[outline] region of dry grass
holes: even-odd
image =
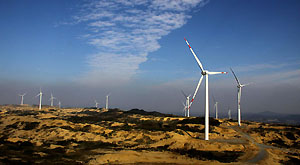
[[[52,164],[58,163],[63,164],[101,164],[110,163],[114,164],[143,163],[174,164],[210,164],[227,163],[242,164],[258,152],[258,147],[229,127],[237,124],[235,122],[222,119],[218,120],[210,119],[210,141],[204,141],[204,119],[195,117],[187,118],[173,116],[136,110],[127,112],[116,109],[108,111],[104,109],[63,109],[59,110],[51,108],[41,110],[40,112],[37,108],[28,106],[0,106],[0,129],[1,133],[0,140],[0,162],[7,164],[33,163]],[[288,149],[294,153],[299,153],[299,136],[300,129],[296,127],[284,126],[263,125],[259,123],[249,122],[241,130],[251,135],[257,142],[282,148]],[[262,161],[264,164],[277,163],[289,163],[299,161],[299,154],[293,155],[285,151],[274,148],[268,150],[268,156]]]

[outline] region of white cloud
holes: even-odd
[[[96,21],[98,22],[93,22],[89,24],[89,26],[100,27],[98,28],[104,27],[108,27],[113,26],[116,24],[106,21]]]
[[[187,10],[196,6],[201,2],[205,3],[201,0],[162,0],[153,0],[152,7],[161,10],[170,10],[183,11]]]
[[[94,46],[98,49],[99,53],[89,56],[87,60],[90,70],[84,75],[87,77],[92,75],[94,76],[93,81],[97,82],[108,78],[104,76],[119,78],[123,80],[129,80],[138,70],[140,64],[146,61],[148,53],[158,50],[160,47],[158,40],[172,31],[183,26],[191,16],[189,14],[192,9],[204,4],[209,1],[205,0],[120,0],[110,1],[100,0],[96,1],[92,0],[82,6],[79,14],[74,17],[74,22],[85,24],[89,30],[88,34],[83,35],[88,41],[88,43]]]

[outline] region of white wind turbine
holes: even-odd
[[[57,98],[53,97],[53,94],[51,92],[51,96],[49,100],[51,101],[51,106],[53,106],[53,102],[55,98],[56,99]]]
[[[215,99],[213,95],[212,95],[214,103],[215,102],[214,106],[215,112],[215,118],[218,119],[218,103]]]
[[[106,94],[106,110],[108,110],[108,102],[110,94],[110,92],[107,96]]]
[[[40,96],[39,103],[39,110],[41,110],[42,104],[42,94],[43,96],[41,89],[40,87],[40,93],[35,97]]]
[[[214,106],[215,110],[215,118],[218,119],[218,102],[215,102]]]
[[[192,95],[186,95],[181,89],[182,94],[185,96],[186,100],[185,107],[186,107],[185,112],[186,115],[184,116],[190,117],[190,96]]]
[[[26,94],[26,93],[22,94],[19,94],[20,97],[21,95],[21,104],[19,105],[23,105],[24,97]]]
[[[95,100],[95,107],[98,108],[99,103]]]
[[[231,110],[229,108],[228,113],[228,118],[231,119]]]
[[[237,104],[238,118],[238,125],[241,126],[241,114],[240,107],[241,95],[242,87],[244,87],[250,84],[251,83],[245,84],[241,84],[238,79],[233,70],[231,69],[233,68],[230,68],[236,80],[238,85],[237,84],[238,92],[237,96],[238,100]]]
[[[61,109],[61,101],[59,101],[58,104],[58,108]]]
[[[191,106],[192,102],[193,102],[199,88],[203,78],[204,75],[206,79],[205,85],[206,83],[206,97],[205,114],[205,140],[209,140],[209,108],[208,85],[208,75],[222,74],[226,74],[228,72],[212,72],[204,69],[200,61],[196,55],[195,54],[188,42],[185,38],[184,38],[186,42],[189,47],[189,48],[197,62],[199,67],[200,67],[202,76],[201,77],[196,88],[193,98],[192,98],[190,106]]]

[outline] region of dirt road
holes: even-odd
[[[269,146],[262,144],[256,142],[249,134],[245,133],[242,131],[236,126],[230,126],[230,128],[231,128],[237,132],[242,136],[247,139],[252,143],[256,145],[259,149],[259,151],[254,157],[247,161],[247,163],[253,163],[255,164],[262,160],[263,160],[268,156],[268,152],[264,149],[269,148],[276,148],[272,146]]]
[[[258,143],[248,134],[244,132],[237,126],[229,126],[229,128],[231,128],[237,132],[242,136],[247,139],[252,143],[258,147],[259,148],[259,152],[252,158],[246,161],[247,163],[251,163],[256,164],[262,160],[266,159],[268,155],[268,153],[266,149],[273,149],[280,150],[284,152],[293,153],[297,153],[295,152],[285,148],[280,148],[272,146],[259,143]]]

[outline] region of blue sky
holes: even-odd
[[[15,93],[26,91],[34,95],[41,86],[45,91],[57,93],[66,105],[75,106],[86,106],[92,104],[94,98],[103,100],[106,93],[111,92],[115,95],[115,101],[111,101],[114,107],[127,108],[141,108],[166,112],[176,112],[181,110],[181,88],[188,93],[193,93],[200,75],[199,69],[183,38],[186,37],[206,69],[217,71],[228,71],[231,66],[243,82],[255,82],[246,89],[242,99],[249,100],[244,103],[245,112],[271,110],[279,112],[285,107],[289,113],[298,113],[299,103],[295,100],[299,97],[300,67],[300,2],[296,0],[209,0],[190,0],[162,1],[134,0],[130,1],[58,0],[45,1],[31,0],[26,1],[0,0],[0,74],[2,82],[0,84],[0,104],[15,103],[19,100]],[[235,83],[231,74],[210,77],[210,89],[223,104],[223,108],[230,106],[234,110],[236,95]],[[198,102],[193,105],[197,111],[202,111],[203,103],[203,83],[198,95]],[[73,91],[81,89],[82,96],[73,95],[69,97]],[[275,100],[282,100],[289,106],[277,105]],[[294,96],[291,98],[283,97],[285,95]],[[34,98],[27,102],[35,103]],[[276,97],[273,93],[280,93]],[[256,105],[262,100],[266,101]]]

